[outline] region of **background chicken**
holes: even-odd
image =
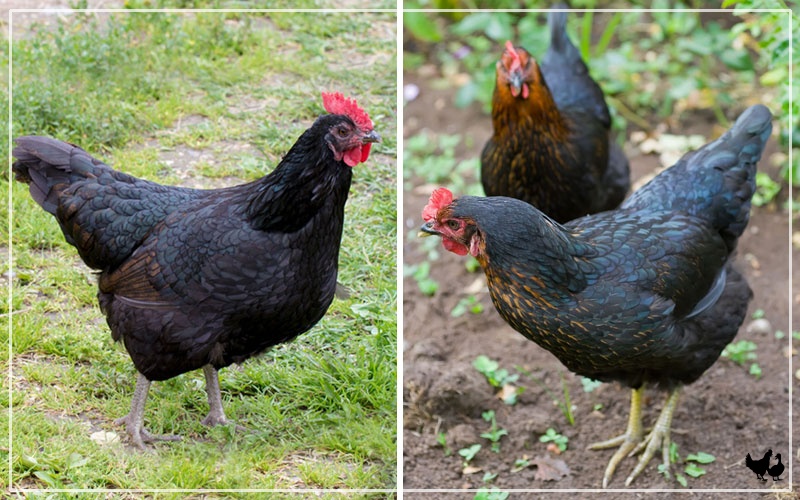
[[[503,55],[496,67],[496,85],[492,101],[493,135],[486,144],[481,155],[481,179],[486,196],[509,196],[528,202],[559,222],[565,222],[580,216],[614,208],[621,203],[630,186],[628,162],[620,147],[609,138],[611,120],[602,91],[590,75],[577,49],[570,41],[566,32],[566,12],[550,12],[549,17],[551,44],[540,65],[525,49],[507,42]]]
[[[745,465],[756,474],[757,478],[763,481],[767,480],[763,477],[769,468],[770,464],[770,460],[772,456],[772,451],[770,448],[761,459],[755,460],[752,459],[748,452],[745,458]]]
[[[619,446],[604,474],[603,487],[607,486],[618,463],[628,454],[645,451],[626,483],[630,484],[659,449],[668,471],[671,421],[681,386],[695,381],[713,364],[741,326],[752,292],[744,279],[730,264],[731,255],[748,221],[757,163],[771,131],[771,113],[759,104],[746,110],[727,134],[685,157],[631,196],[619,209],[578,219],[562,227],[525,202],[503,197],[453,199],[445,188],[435,191],[423,212],[425,232],[441,236],[446,249],[462,255],[469,253],[477,258],[485,272],[494,305],[512,327],[554,354],[569,370],[592,379],[621,382],[633,389],[628,430],[621,436],[592,446],[596,449]],[[641,409],[643,387],[649,383],[668,390],[670,394],[653,431],[643,440]]]
[[[221,401],[217,370],[255,355],[278,343],[288,341],[312,327],[325,313],[334,295],[345,204],[352,179],[351,167],[368,159],[371,143],[380,140],[366,112],[340,94],[322,94],[327,112],[302,134],[273,172],[258,181],[225,189],[203,190],[164,186],[115,171],[75,146],[44,137],[22,137],[16,140],[14,171],[18,180],[29,183],[32,198],[57,219],[67,241],[76,247],[85,263],[100,272],[98,298],[115,340],[122,340],[139,373],[130,413],[122,418],[134,443],[141,447],[155,439],[175,439],[175,436],[152,436],[143,427],[143,409],[151,380],[164,380],[201,367],[204,371],[210,411],[202,423],[212,425],[226,422]]]

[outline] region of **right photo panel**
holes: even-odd
[[[501,499],[523,492],[543,494],[551,490],[608,491],[606,498],[624,498],[632,490],[726,490],[729,498],[750,498],[755,491],[789,492],[798,450],[791,448],[792,389],[799,382],[790,365],[796,358],[789,315],[800,299],[800,288],[791,283],[791,253],[797,255],[800,239],[791,234],[792,184],[800,181],[799,153],[790,149],[797,104],[791,101],[790,47],[798,37],[797,16],[781,0],[760,3],[728,0],[701,11],[693,1],[666,1],[655,10],[641,1],[620,8],[620,2],[525,3],[526,11],[422,10],[407,4],[403,19],[403,468],[404,498],[428,498],[432,490],[462,492],[464,498]]]

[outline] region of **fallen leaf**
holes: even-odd
[[[566,463],[563,460],[551,458],[549,455],[545,457],[536,457],[531,460],[532,465],[536,465],[537,469],[533,479],[540,479],[544,481],[558,481],[569,474],[570,470]]]
[[[483,470],[479,467],[473,466],[467,466],[462,470],[462,474],[464,475],[468,475],[477,473],[482,471]]]
[[[487,287],[484,276],[482,275],[476,279],[473,283],[464,289],[464,293],[469,295],[473,295],[483,291],[488,288]]]
[[[502,388],[497,395],[498,398],[504,401],[508,401],[515,397],[517,393],[517,388],[512,384],[505,384]]]
[[[101,445],[105,445],[115,443],[120,441],[120,437],[117,433],[109,431],[99,431],[91,434],[90,439],[97,443]]]

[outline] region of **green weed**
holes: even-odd
[[[477,491],[474,497],[474,500],[507,500],[511,493],[503,491],[495,487],[490,488],[492,489],[481,488]]]
[[[482,447],[480,444],[475,444],[468,447],[460,449],[458,452],[460,456],[464,458],[463,466],[466,467],[475,457]]]
[[[430,262],[424,261],[415,265],[404,265],[404,274],[413,278],[417,284],[420,290],[426,296],[434,296],[439,287],[438,282],[429,276],[430,270]]]
[[[555,444],[558,448],[562,452],[567,449],[568,441],[567,437],[559,433],[553,428],[548,428],[544,435],[540,436],[539,441],[544,443],[551,442]]]
[[[491,450],[496,453],[499,453],[500,449],[500,439],[509,433],[504,429],[500,429],[497,425],[495,413],[492,409],[482,413],[482,417],[485,421],[490,422],[490,427],[489,431],[481,434],[480,436],[487,439],[492,443]]]
[[[685,474],[693,478],[697,478],[706,474],[706,470],[702,466],[713,462],[717,459],[713,455],[703,452],[688,455],[685,460],[682,460],[678,452],[678,445],[671,441],[669,449],[669,456],[670,462],[674,464],[681,463],[685,463],[682,473],[679,471],[675,473],[675,479],[684,488],[688,487],[688,481]],[[664,463],[658,465],[658,471],[668,479],[670,476]]]
[[[483,306],[474,295],[470,295],[459,300],[459,301],[454,307],[451,312],[451,317],[459,317],[468,312],[472,314],[481,314],[483,311]]]
[[[514,384],[519,378],[519,374],[510,374],[508,370],[500,367],[498,362],[490,359],[484,355],[479,355],[473,362],[473,367],[479,372],[485,376],[491,386],[501,389],[501,396],[504,403],[508,405],[512,405],[516,404],[518,396],[525,390],[521,387],[515,387]]]

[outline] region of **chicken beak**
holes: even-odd
[[[362,144],[374,143],[378,143],[381,142],[381,138],[379,134],[373,130],[367,134],[361,137]]]
[[[513,71],[509,76],[509,86],[511,90],[512,96],[517,97],[521,94],[524,81],[523,74],[519,71]]]
[[[419,231],[417,235],[419,237],[427,237],[435,235],[440,235],[440,233],[433,228],[433,221],[427,222],[421,226]]]

